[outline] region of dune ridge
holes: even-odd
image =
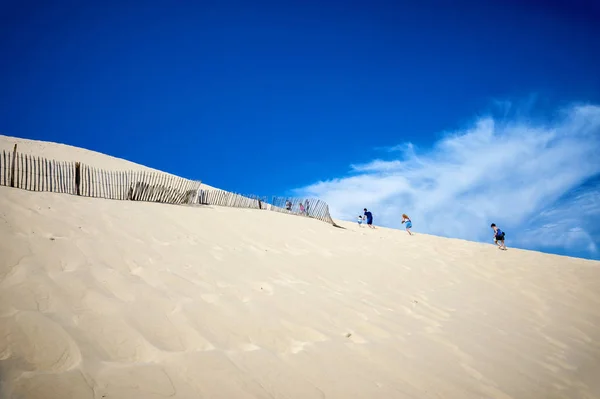
[[[411,237],[401,230],[359,228],[355,223],[336,222],[346,228],[341,230],[316,220],[249,209],[178,206],[139,202],[115,201],[0,188],[0,396],[10,398],[499,398],[599,398],[600,394],[600,262],[514,249],[499,252],[495,246],[420,234]],[[70,154],[72,148],[37,142],[53,157],[91,162],[80,153]],[[123,161],[94,154],[97,167],[121,167]]]
[[[108,167],[99,166],[104,155],[96,152],[59,144],[17,138],[0,135],[0,185],[42,192],[64,193],[106,199],[130,200],[192,205],[193,204],[224,206],[274,211],[315,218],[338,227],[330,215],[328,203],[316,198],[306,198],[248,195],[230,192],[209,186],[199,181],[187,179],[112,157],[106,156]],[[81,162],[82,157],[92,159],[93,163]],[[17,150],[15,155],[12,150],[13,146]]]

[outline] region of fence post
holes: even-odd
[[[80,168],[80,162],[76,162],[75,165],[75,179],[76,191],[76,195],[80,196],[81,195],[80,188],[81,177]]]
[[[11,176],[10,187],[14,187],[15,174],[16,160],[17,148],[17,144],[15,144],[14,147],[12,160],[11,169]]]

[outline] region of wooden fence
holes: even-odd
[[[190,204],[197,203],[199,189],[202,182],[190,180],[159,172],[137,171],[109,171],[96,168],[77,162],[62,162],[24,154],[17,153],[16,146],[13,152],[3,151],[0,157],[0,185],[13,187],[33,191],[42,191],[118,200],[130,200],[179,204]]]
[[[251,195],[244,195],[215,189],[209,190],[201,190],[199,192],[198,204],[221,206],[260,209],[304,216],[320,220],[333,225],[336,225],[331,217],[327,203],[319,199],[309,198],[304,199],[287,197],[271,197]]]
[[[194,181],[159,172],[137,171],[109,171],[96,168],[77,162],[57,161],[25,154],[18,153],[16,144],[13,151],[2,151],[0,158],[0,185],[34,191],[42,191],[108,199],[156,202],[174,204],[198,204],[268,210],[314,218],[336,226],[330,215],[328,204],[318,199],[305,199],[285,197],[263,197],[252,195],[243,195],[216,189],[202,190],[200,181]]]

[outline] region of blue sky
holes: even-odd
[[[494,221],[507,231],[508,245],[599,259],[600,228],[600,167],[596,154],[600,154],[600,6],[594,1],[555,2],[501,1],[341,2],[177,2],[28,2],[0,4],[0,134],[67,143],[117,156],[230,190],[246,193],[318,195],[330,203],[334,216],[353,219],[365,205],[373,210],[379,224],[400,228],[399,214],[406,212],[413,218],[414,230],[474,240],[490,241],[489,222]]]

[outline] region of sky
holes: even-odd
[[[172,2],[162,1],[44,2],[40,1],[0,2],[0,134],[64,143],[106,153],[228,190],[247,194],[317,196],[328,202],[334,217],[353,221],[365,206],[373,211],[377,225],[399,228],[402,212],[412,217],[414,231],[491,243],[491,221],[506,231],[508,246],[600,260],[600,4],[596,1],[430,1],[375,1],[368,2],[266,1]]]

